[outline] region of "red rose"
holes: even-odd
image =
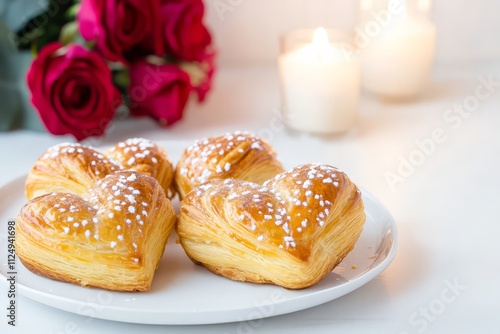
[[[83,0],[78,14],[78,20],[80,31],[84,39],[88,41],[95,41],[95,49],[103,55],[107,60],[125,62],[136,57],[152,54],[163,56],[164,52],[161,24],[160,0]]]
[[[162,0],[162,7],[161,11],[163,20],[164,37],[166,42],[166,49],[167,53],[177,58],[189,61],[200,61],[205,53],[205,49],[211,42],[211,36],[207,29],[203,23],[204,7],[202,0]]]
[[[31,65],[27,75],[27,81],[31,94],[31,101],[37,110],[42,121],[49,132],[56,135],[71,134],[75,136],[78,141],[90,136],[102,135],[120,103],[121,96],[112,83],[111,72],[101,56],[78,45],[69,45],[63,48],[61,43],[56,42],[44,46]]]
[[[164,125],[171,125],[181,119],[188,99],[191,87],[189,76],[177,66],[170,64],[158,65],[154,65],[142,60],[132,64],[130,68],[130,80],[129,93],[131,101],[131,111],[133,115],[147,115],[157,120]]]

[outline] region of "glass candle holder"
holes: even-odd
[[[435,27],[429,18],[431,4],[429,0],[361,0],[361,21],[357,29],[356,44],[361,53],[362,85],[363,89],[385,99],[409,99],[418,97],[425,88],[430,80],[435,54]]]
[[[360,68],[359,59],[352,49],[352,41],[347,35],[338,31],[319,28],[317,29],[297,30],[282,36],[280,46],[280,53],[278,61],[281,85],[282,101],[287,125],[291,128],[296,130],[320,134],[332,134],[345,132],[351,128],[357,117],[360,92]]]

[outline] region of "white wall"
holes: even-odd
[[[278,36],[284,32],[298,28],[321,26],[344,29],[351,29],[356,25],[359,13],[357,0],[205,0],[207,12],[206,20],[213,33],[220,51],[219,61],[221,65],[244,64],[270,64],[275,62],[279,47]],[[500,59],[500,0],[433,0],[432,17],[437,29],[437,61]]]

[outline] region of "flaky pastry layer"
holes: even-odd
[[[30,271],[53,279],[85,286],[90,286],[119,291],[146,291],[150,289],[154,273],[158,266],[168,239],[176,221],[176,215],[170,201],[156,179],[150,176],[134,171],[123,171],[111,174],[98,181],[95,185],[85,192],[81,196],[69,193],[50,193],[35,198],[27,203],[21,210],[16,221],[16,251],[21,261]]]
[[[154,142],[141,138],[131,138],[114,146],[105,152],[100,152],[94,148],[76,143],[63,143],[49,148],[36,162],[30,171],[25,183],[25,192],[28,199],[54,192],[66,192],[78,195],[82,195],[99,180],[112,173],[123,170],[133,170],[147,174],[157,179],[169,198],[173,198],[175,194],[173,185],[174,175],[174,167],[168,159],[166,152]]]
[[[183,199],[177,229],[181,244],[190,258],[217,274],[235,280],[259,283],[270,283],[291,289],[300,289],[308,287],[318,282],[335,268],[353,248],[361,233],[366,219],[360,191],[346,174],[331,166],[310,164],[300,166],[277,175],[260,186],[255,183],[234,179],[210,181],[196,188]]]
[[[184,151],[176,167],[175,174],[175,180],[176,188],[181,198],[185,197],[192,189],[210,180],[234,178],[254,182],[260,184],[271,177],[284,171],[283,167],[271,145],[261,138],[246,132],[239,131],[219,136],[198,140]]]

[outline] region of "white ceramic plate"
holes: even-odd
[[[362,286],[386,269],[395,256],[397,245],[397,233],[394,220],[384,207],[368,192],[363,191],[363,196],[367,218],[364,229],[354,249],[335,270],[313,287],[297,291],[293,291],[270,285],[260,285],[233,281],[213,274],[202,267],[194,265],[186,256],[181,246],[175,243],[174,236],[170,240],[149,292],[136,293],[113,292],[92,288],[87,288],[51,280],[34,274],[27,270],[18,259],[16,263],[17,289],[18,293],[44,304],[67,311],[96,318],[135,323],[150,324],[204,324],[243,321],[279,315],[310,308],[336,299]],[[19,178],[0,188],[0,264],[0,280],[5,286],[8,269],[7,264],[7,222],[15,218],[19,210],[26,201],[24,194],[24,178]]]

